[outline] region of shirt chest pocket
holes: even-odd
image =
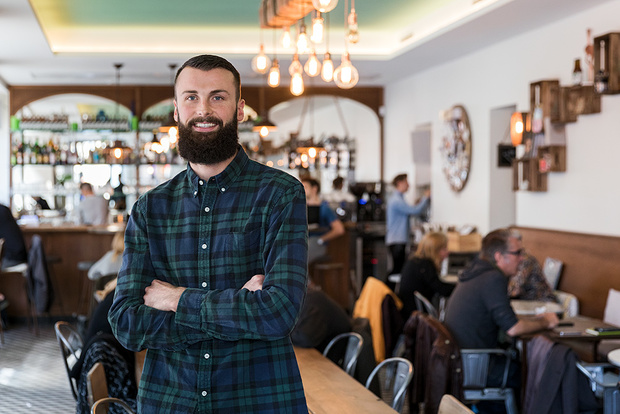
[[[262,254],[261,229],[258,228],[251,231],[245,232],[232,232],[227,235],[225,241],[225,248],[227,252],[227,256],[231,257],[235,261],[240,261],[255,268],[258,263],[262,268]]]

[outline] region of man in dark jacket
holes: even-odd
[[[500,347],[499,334],[504,333],[511,337],[546,329],[554,328],[558,323],[558,316],[552,313],[542,314],[535,318],[518,319],[511,307],[507,292],[508,278],[516,273],[524,251],[518,234],[508,229],[499,229],[490,233],[483,239],[480,257],[472,261],[459,277],[459,281],[449,300],[446,312],[445,323],[457,342],[460,348],[479,349]],[[488,385],[493,386],[498,385],[503,371],[502,363],[495,364],[491,363]],[[517,388],[520,383],[518,369],[520,364],[514,363],[510,375],[509,385]]]

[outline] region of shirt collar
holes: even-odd
[[[215,180],[218,190],[222,193],[226,192],[229,186],[231,186],[239,176],[249,160],[249,159],[242,146],[239,144],[237,154],[224,170],[219,174],[211,178]],[[194,197],[197,197],[199,191],[201,178],[196,174],[188,163],[187,166],[187,178],[193,193]]]

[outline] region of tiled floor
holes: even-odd
[[[38,337],[25,326],[18,326],[12,325],[5,332],[5,343],[0,346],[0,413],[21,414],[45,413],[56,414],[75,413],[75,402],[72,396],[66,372],[63,364],[59,346],[56,340],[52,324],[43,322],[39,324],[40,332]]]

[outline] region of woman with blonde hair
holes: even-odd
[[[113,238],[111,245],[111,250],[107,252],[96,262],[91,266],[88,272],[88,278],[92,280],[97,280],[104,276],[105,276],[117,273],[120,269],[122,261],[122,257],[124,250],[124,232],[121,231],[116,233]]]
[[[420,242],[416,251],[411,255],[401,271],[401,281],[398,295],[403,302],[403,316],[407,319],[410,315],[412,311],[416,309],[414,298],[414,292],[418,291],[430,301],[432,301],[435,295],[445,296],[449,296],[454,288],[454,285],[442,282],[439,278],[439,274],[443,260],[448,256],[447,243],[447,238],[445,234],[438,232],[432,232],[426,234]]]

